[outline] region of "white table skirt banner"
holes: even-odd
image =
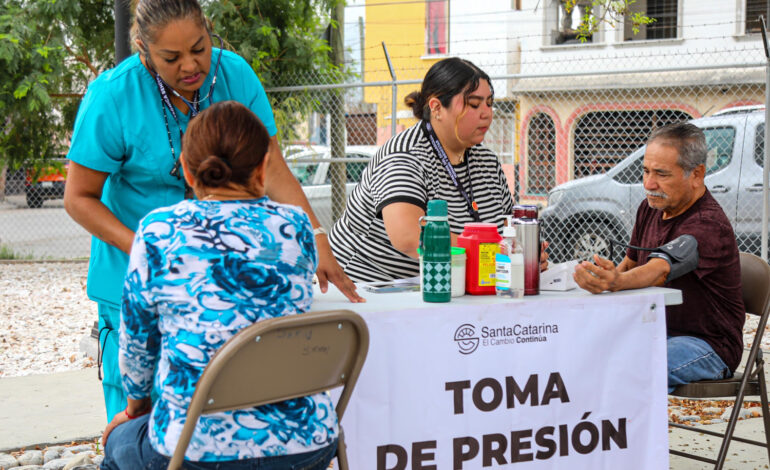
[[[506,468],[539,469],[668,469],[667,397],[665,308],[663,294],[653,294],[552,299],[476,305],[437,304],[435,308],[361,313],[370,328],[370,352],[343,420],[351,469],[403,470]]]

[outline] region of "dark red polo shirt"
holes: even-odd
[[[651,208],[645,199],[639,206],[630,244],[641,247],[656,248],[684,234],[694,235],[698,243],[699,262],[696,270],[665,284],[665,287],[680,289],[683,297],[682,305],[666,306],[667,331],[669,336],[694,336],[707,341],[733,372],[739,364],[743,350],[742,331],[745,319],[745,312],[742,299],[740,265],[736,239],[731,225],[721,207],[707,189],[705,194],[683,213],[671,219],[663,220],[661,211]],[[649,252],[629,248],[626,255],[640,266],[647,262]]]

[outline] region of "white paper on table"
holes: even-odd
[[[572,276],[579,261],[573,260],[552,265],[545,271],[541,272],[540,279],[540,289],[546,291],[565,291],[574,289],[578,287]]]
[[[357,287],[361,288],[368,291],[378,293],[386,293],[412,291],[416,291],[420,289],[420,285],[419,276],[409,278],[392,280],[393,281],[374,281],[357,283]]]

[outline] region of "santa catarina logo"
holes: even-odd
[[[459,352],[466,355],[474,352],[477,348],[479,344],[479,339],[476,335],[475,327],[471,324],[462,324],[457,329],[454,336],[454,339],[458,346]]]
[[[458,347],[460,353],[466,355],[473,353],[480,347],[507,346],[547,342],[559,333],[559,325],[554,323],[542,323],[538,324],[524,323],[518,323],[500,326],[476,325],[466,323],[459,326],[456,330],[453,338]]]

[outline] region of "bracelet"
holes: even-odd
[[[129,420],[132,420],[142,416],[148,413],[150,411],[145,411],[139,414],[133,416],[128,413],[127,408],[126,410],[125,408],[124,413]]]
[[[315,236],[322,235],[320,234],[328,235],[327,231],[321,226],[318,227],[314,229],[313,230],[313,235]]]

